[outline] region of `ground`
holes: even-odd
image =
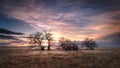
[[[27,47],[0,47],[0,68],[120,68],[120,49],[118,48],[98,48],[94,50],[86,50],[82,49],[78,51],[68,51],[58,50],[44,51],[36,50],[32,50]]]

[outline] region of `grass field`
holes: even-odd
[[[120,68],[120,49],[118,48],[100,48],[93,50],[87,50],[71,51],[54,50],[48,51],[32,50],[26,47],[0,47],[0,68]]]

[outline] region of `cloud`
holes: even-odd
[[[4,11],[3,13],[7,15],[10,19],[11,18],[23,21],[26,23],[30,24],[30,25],[38,30],[48,29],[52,29],[53,32],[56,32],[62,36],[75,40],[77,39],[82,40],[86,37],[90,37],[96,39],[103,37],[112,33],[119,32],[120,25],[118,17],[120,15],[118,15],[120,11],[118,10],[117,6],[119,6],[117,2],[117,0],[113,1],[114,0],[106,1],[102,1],[104,0],[98,2],[95,0],[74,0],[76,1],[68,0],[50,0],[52,1],[44,0],[39,0],[41,1],[33,0],[29,1],[29,0],[16,1],[12,0],[14,1],[4,0],[8,2],[4,2],[1,4]],[[111,11],[110,8],[110,7],[112,7]],[[115,9],[113,8],[116,7]],[[114,16],[115,15],[117,16]],[[114,24],[115,23],[117,24]]]

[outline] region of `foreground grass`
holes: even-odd
[[[30,50],[27,48],[22,48],[16,47],[18,48],[14,47],[16,48],[10,47],[1,47],[0,50],[0,68],[120,68],[120,50],[116,48],[110,49],[97,49],[93,51],[88,50],[72,51],[44,51],[34,50]]]

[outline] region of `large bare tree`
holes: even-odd
[[[44,48],[41,43],[42,43],[43,37],[43,36],[42,32],[37,32],[33,34],[31,34],[29,35],[30,43],[31,44],[35,46],[36,44],[39,45],[39,48],[40,46],[43,51],[44,49]]]

